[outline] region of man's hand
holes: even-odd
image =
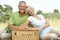
[[[25,29],[29,28],[27,27],[29,26],[25,26],[24,24],[20,26],[20,28]]]

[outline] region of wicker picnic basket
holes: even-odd
[[[12,30],[12,40],[39,40],[39,30],[37,29],[31,28],[27,28],[29,29],[24,29],[16,30]]]

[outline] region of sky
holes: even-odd
[[[38,10],[42,10],[44,12],[53,12],[54,9],[58,9],[60,12],[60,0],[24,0],[22,1],[26,1],[24,2],[28,3],[26,4],[31,6],[34,7],[36,13]],[[14,11],[18,11],[18,3],[21,1],[23,0],[5,0],[0,0],[0,4],[3,5],[5,4],[10,5],[13,7],[13,11],[16,12]]]

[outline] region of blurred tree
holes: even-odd
[[[60,14],[58,9],[54,9],[54,12],[53,13],[49,12],[48,13],[44,13],[40,10],[38,10],[36,14],[41,14],[45,16],[45,18],[50,18],[51,19],[55,18],[60,19]]]
[[[2,5],[0,5],[0,13],[2,13]]]
[[[54,9],[54,12],[52,13],[59,13],[59,10],[58,9]]]
[[[5,6],[0,5],[0,22],[4,22],[8,20],[12,12],[12,7],[9,5],[3,5]]]
[[[7,8],[5,8],[6,10],[5,11],[5,15],[7,18],[8,20],[12,12],[12,7],[9,5],[3,5]]]
[[[52,17],[59,19],[60,18],[60,14],[58,9],[54,9],[54,11],[52,15],[54,16]]]
[[[42,14],[43,12],[44,11],[38,10],[36,14]]]

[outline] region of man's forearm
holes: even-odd
[[[11,24],[8,24],[8,27],[12,30],[19,30],[23,28],[22,26],[15,26]]]
[[[8,24],[8,26],[11,30],[19,28],[16,26],[11,25],[13,24]]]

